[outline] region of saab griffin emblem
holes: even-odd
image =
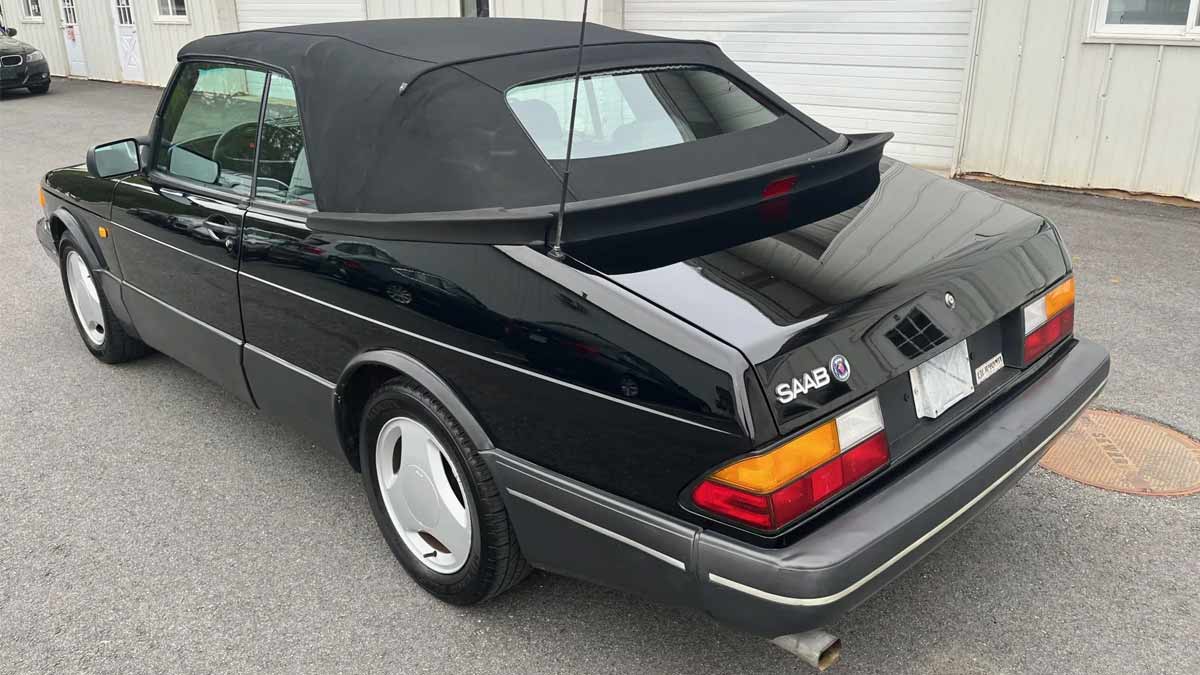
[[[838,354],[831,359],[829,369],[832,374],[833,378],[840,382],[845,382],[849,379],[851,372],[849,363],[845,356]]]
[[[793,378],[790,383],[781,383],[775,387],[778,402],[782,404],[787,404],[793,401],[799,396],[828,385],[830,381],[829,371],[824,367],[820,367],[804,374],[802,378]]]
[[[956,307],[956,299],[953,294],[947,292],[944,297],[945,304],[949,309],[954,310]]]

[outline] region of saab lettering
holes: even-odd
[[[777,400],[782,404],[788,404],[801,395],[808,394],[810,391],[824,387],[830,383],[830,374],[824,366],[804,374],[803,379],[795,378],[789,383],[780,383],[776,388]]]

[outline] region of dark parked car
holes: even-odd
[[[844,135],[822,126],[755,81],[714,46],[589,26],[561,255],[550,247],[561,195],[579,24],[464,19],[355,22],[204,37],[186,46],[146,137],[95,146],[84,165],[47,173],[38,238],[60,264],[66,297],[86,348],[105,363],[127,361],[154,347],[201,372],[256,407],[284,418],[344,455],[363,480],[375,518],[398,560],[425,589],[448,602],[468,604],[496,596],[537,566],[684,606],[812,656],[803,635],[851,609],[916,562],[1018,480],[1103,387],[1110,363],[1105,349],[1073,335],[1075,277],[1059,234],[1048,220],[986,194],[882,156],[889,134]]]
[[[15,28],[5,28],[0,25],[0,92],[13,89],[26,88],[31,92],[40,94],[48,92],[51,82],[49,67],[43,52],[25,42],[15,39],[17,32]]]

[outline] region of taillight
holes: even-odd
[[[1074,279],[1070,277],[1045,294],[1023,308],[1024,337],[1023,360],[1024,364],[1029,365],[1052,347],[1073,333],[1074,321],[1075,286]]]
[[[872,397],[813,429],[768,452],[747,458],[721,468],[704,479],[692,492],[692,501],[698,507],[721,517],[763,530],[775,530],[791,522],[859,482],[888,463],[890,455],[878,398]]]

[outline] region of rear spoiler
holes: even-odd
[[[686,230],[692,235],[702,223],[718,219],[728,223],[728,217],[753,213],[768,202],[789,198],[785,221],[754,224],[788,230],[838,213],[865,201],[878,187],[883,147],[894,135],[890,133],[842,135],[821,149],[768,164],[685,183],[640,192],[568,203],[563,245],[571,254],[587,251],[594,255],[613,247],[627,248],[638,243],[651,244]],[[510,209],[494,208],[432,213],[391,214],[314,212],[308,216],[308,227],[318,233],[397,241],[543,246],[554,223],[557,204]],[[784,186],[784,192],[766,193],[768,186]]]

